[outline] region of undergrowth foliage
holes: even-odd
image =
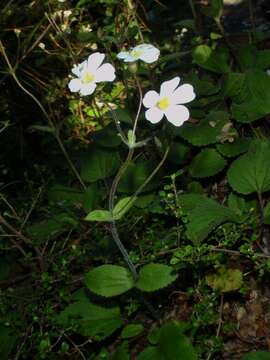
[[[269,360],[269,310],[270,232],[270,154],[269,131],[270,99],[270,54],[269,45],[270,31],[256,23],[257,9],[247,5],[251,28],[231,32],[226,23],[231,11],[222,0],[210,0],[204,3],[148,0],[144,2],[133,0],[53,0],[28,2],[22,0],[5,2],[1,8],[0,73],[2,116],[0,122],[1,150],[0,277],[0,359],[7,359],[176,360],[217,359]]]

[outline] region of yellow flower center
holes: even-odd
[[[166,110],[169,106],[169,101],[168,97],[165,97],[163,98],[156,103],[158,104],[156,104],[158,108],[162,110]]]
[[[95,78],[93,74],[88,71],[85,71],[82,77],[82,80],[83,84],[88,84],[94,81]]]
[[[131,56],[132,56],[136,58],[140,57],[143,53],[143,51],[141,50],[132,50],[131,52]]]

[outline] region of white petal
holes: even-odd
[[[114,80],[116,76],[115,73],[115,69],[111,64],[107,63],[106,63],[102,65],[98,68],[94,75],[95,77],[95,82],[111,81],[115,81]]]
[[[160,95],[161,97],[170,96],[172,94],[179,84],[180,80],[180,77],[176,77],[171,80],[167,81],[166,81],[161,84],[160,91]]]
[[[95,72],[102,63],[105,57],[105,54],[97,52],[89,56],[87,62],[87,67],[90,72]]]
[[[82,86],[82,83],[80,79],[73,79],[69,82],[68,86],[71,92],[76,92],[80,90]]]
[[[86,60],[81,63],[77,65],[74,65],[71,71],[72,71],[72,73],[78,77],[80,77],[80,74],[83,69],[83,68],[87,66],[87,62]]]
[[[123,52],[125,51],[118,53],[117,56],[118,59],[125,59],[128,55],[129,57],[129,53],[127,52]]]
[[[90,84],[82,84],[82,86],[80,90],[80,94],[83,96],[91,95],[95,90],[96,86],[97,85],[93,82]]]
[[[184,104],[192,101],[196,97],[193,86],[189,84],[185,84],[177,88],[171,96],[170,99],[173,103],[174,104]]]
[[[146,93],[143,98],[143,105],[148,108],[155,106],[159,99],[160,98],[158,93],[155,91],[151,90]]]
[[[147,63],[152,63],[158,60],[160,53],[159,49],[158,49],[154,47],[149,50],[143,52],[143,53],[139,58],[143,61]]]
[[[159,109],[156,107],[152,107],[145,112],[145,116],[147,120],[154,124],[159,122],[163,117],[164,113]]]
[[[169,122],[176,126],[181,126],[185,121],[189,119],[189,111],[185,106],[181,105],[173,105],[164,111],[164,112]]]

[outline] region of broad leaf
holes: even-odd
[[[264,192],[270,190],[270,143],[267,141],[258,140],[253,142],[249,149],[248,153],[243,155],[234,161],[229,169],[227,174],[229,183],[235,191],[244,194],[249,194],[255,192]]]
[[[169,266],[161,264],[155,264],[154,263],[145,265],[140,269],[138,281],[136,282],[135,286],[139,289],[147,292],[156,291],[167,286],[177,279],[177,275],[172,273],[174,269]]]
[[[227,163],[227,162],[216,150],[212,149],[203,149],[199,154],[195,156],[189,167],[189,170],[192,177],[201,178],[213,176],[223,170]]]
[[[125,268],[120,266],[114,265],[102,265],[90,271],[86,274],[86,284],[89,289],[93,292],[99,295],[106,297],[110,297],[122,294],[133,288],[134,284],[133,278],[131,273]]]
[[[120,158],[118,152],[106,151],[102,150],[93,148],[89,153],[83,157],[81,168],[81,176],[84,181],[90,182],[94,182],[98,180],[103,179],[112,175],[116,172],[119,167],[120,163]]]
[[[122,325],[122,320],[120,314],[120,309],[117,307],[107,308],[96,305],[90,302],[83,290],[80,290],[72,295],[72,303],[65,308],[56,318],[56,323],[60,325],[65,329],[72,327],[77,332],[84,336],[100,340],[110,335]]]
[[[144,329],[143,325],[141,324],[130,324],[126,326],[122,329],[121,336],[123,339],[128,339],[136,336],[142,333]]]
[[[187,213],[188,222],[187,225],[187,231],[186,233],[189,239],[195,243],[203,240],[207,237],[210,232],[223,223],[228,222],[238,222],[242,220],[237,213],[232,210],[221,205],[214,200],[206,197],[207,196],[196,194],[187,194],[179,197],[180,204]]]
[[[205,118],[200,120],[199,124],[193,124],[186,122],[179,130],[179,134],[186,140],[195,146],[202,146],[206,145],[213,144],[219,141],[222,135],[222,131],[224,127],[229,121],[229,114],[225,112],[221,111],[211,111]]]
[[[110,212],[111,211],[106,210],[93,210],[95,211],[91,211],[85,218],[86,221],[91,221],[106,222],[110,222],[114,219],[113,218]]]
[[[231,70],[228,64],[228,54],[226,50],[225,49],[221,49],[213,50],[207,45],[198,45],[194,50],[192,54],[193,60],[193,62],[205,69],[210,70],[214,72],[221,73],[227,73]]]
[[[251,139],[249,138],[238,138],[240,139],[236,139],[233,143],[229,143],[219,144],[217,145],[217,149],[223,156],[230,157],[234,157],[243,153],[247,152],[250,145]]]

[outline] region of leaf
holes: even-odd
[[[163,264],[155,264],[154,263],[145,265],[140,269],[139,273],[139,277],[135,285],[139,290],[149,292],[156,291],[167,286],[177,279],[178,275],[176,274],[172,274],[173,270],[171,267]]]
[[[270,145],[268,141],[261,140],[257,140],[252,143],[248,152],[237,159],[232,163],[227,173],[229,183],[233,189],[239,193],[244,194],[249,194],[255,192],[259,192],[261,193],[270,190]]]
[[[203,149],[199,154],[195,156],[189,167],[189,171],[192,177],[201,178],[213,176],[223,170],[227,163],[227,162],[216,150],[212,149]]]
[[[106,297],[110,297],[122,294],[134,287],[134,282],[131,274],[126,268],[116,265],[102,265],[90,271],[86,274],[86,284],[89,289],[93,292],[99,295]]]
[[[205,118],[200,120],[199,124],[193,124],[186,122],[179,130],[180,136],[195,146],[202,146],[206,145],[213,144],[219,141],[219,138],[222,134],[222,130],[225,125],[229,122],[229,113],[222,111],[211,111]]]
[[[196,243],[201,241],[205,239],[211,231],[221,224],[227,222],[239,222],[242,220],[237,213],[232,210],[221,205],[214,200],[206,197],[207,196],[196,194],[186,194],[179,197],[180,204],[187,213],[187,217],[188,219],[186,235],[187,235],[189,239]]]
[[[213,50],[207,45],[199,45],[192,51],[193,62],[205,69],[218,73],[227,73],[231,70],[228,64],[228,59],[229,59],[227,51],[225,49],[221,49]]]
[[[264,71],[251,69],[246,72],[242,81],[241,84],[236,84],[233,86],[239,90],[233,95],[231,95],[232,100],[232,104],[231,108],[233,116],[237,121],[244,123],[248,123],[254,121],[263,117],[270,113],[270,78]],[[237,81],[236,76],[234,81]]]
[[[125,172],[122,178],[119,183],[117,191],[122,193],[134,193],[144,182],[149,176],[155,168],[155,163],[152,161],[140,161],[135,163],[130,163]],[[151,190],[159,185],[158,175],[156,175],[154,179],[141,191],[144,192]]]
[[[217,21],[219,20],[222,14],[223,6],[223,0],[210,0],[210,6],[206,7],[208,8],[203,8],[203,12],[207,15],[211,17]]]
[[[270,360],[270,352],[262,351],[252,351],[244,356],[241,360]]]
[[[230,157],[234,157],[243,153],[247,152],[250,145],[251,139],[249,138],[238,138],[240,139],[236,139],[233,143],[229,143],[219,144],[217,145],[217,149],[223,156]]]
[[[170,149],[167,158],[170,162],[177,164],[183,164],[186,159],[189,149],[190,148],[186,145],[181,143],[174,142],[170,147]]]
[[[135,202],[137,198],[138,197],[131,198],[133,197],[126,197],[118,201],[113,210],[113,217],[116,221],[117,220],[121,219],[124,214],[132,207]]]
[[[128,360],[130,359],[128,346],[128,342],[124,341],[121,345],[119,345],[114,353],[110,356],[110,360]]]
[[[227,292],[235,291],[239,289],[240,289],[243,284],[243,276],[241,271],[237,269],[226,269],[225,267],[221,267],[216,274],[213,274],[206,276],[206,281],[207,285],[208,285],[214,289],[224,293]]]
[[[120,165],[120,158],[118,152],[99,150],[101,149],[93,149],[83,158],[81,168],[81,176],[84,181],[90,182],[94,182],[98,180],[106,178],[112,175],[116,172]]]
[[[73,217],[68,213],[61,213],[55,215],[50,219],[28,226],[27,229],[28,234],[35,240],[39,242],[45,241],[56,236],[60,233],[72,228],[76,228],[79,224],[77,219]]]
[[[162,326],[159,332],[159,336],[157,346],[149,346],[142,352],[138,355],[138,360],[167,360],[171,359],[196,360],[198,359],[196,352],[190,341],[183,333],[183,328],[179,322],[175,321],[172,321],[167,323]]]
[[[126,326],[125,326],[122,331],[121,334],[121,338],[125,339],[129,339],[130,338],[135,337],[143,332],[144,328],[142,324],[130,324]]]
[[[157,347],[152,346],[148,346],[138,355],[137,360],[166,360],[157,348]]]
[[[121,144],[121,139],[116,130],[114,124],[111,124],[101,130],[97,131],[94,132],[93,136],[93,140],[98,144],[105,147],[116,147]]]
[[[264,224],[270,225],[270,202],[268,202],[264,209]]]
[[[160,338],[157,346],[159,351],[163,356],[164,360],[171,359],[176,359],[195,360],[197,359],[197,355],[190,341],[182,332],[182,328],[177,321],[172,321],[162,326],[160,334]]]
[[[101,192],[99,187],[97,183],[93,183],[89,185],[83,194],[82,200],[83,210],[84,208],[85,212],[88,212],[92,210],[96,207],[97,207],[101,199]]]
[[[60,185],[56,185],[49,189],[48,193],[48,197],[49,201],[50,201],[64,205],[76,205],[82,203],[83,193],[83,192],[77,189],[65,186]]]
[[[102,307],[91,303],[82,289],[71,296],[72,303],[68,306],[56,316],[56,323],[60,325],[65,329],[72,327],[75,331],[84,336],[101,340],[107,337],[120,327],[122,326],[122,320],[120,314],[120,310],[118,307],[108,308]]]
[[[95,211],[91,211],[85,218],[86,221],[90,221],[107,222],[111,222],[113,219],[111,215],[110,211],[106,210],[93,210]]]

